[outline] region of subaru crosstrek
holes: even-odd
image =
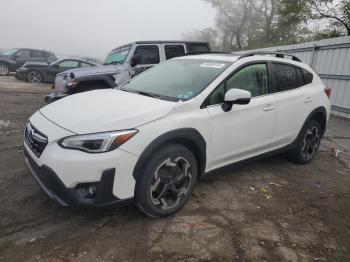
[[[25,130],[24,142],[25,160],[33,177],[48,195],[64,206],[104,206],[124,203],[132,199],[139,209],[151,217],[160,217],[175,213],[187,202],[198,179],[203,175],[215,169],[246,159],[273,152],[288,151],[289,158],[297,163],[304,164],[310,162],[316,154],[330,114],[329,88],[325,87],[320,78],[311,68],[295,57],[278,54],[272,55],[251,53],[246,55],[224,54],[213,54],[185,56],[170,60],[143,73],[116,89],[97,90],[70,96],[44,107],[31,116]]]

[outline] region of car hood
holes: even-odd
[[[102,66],[97,66],[87,67],[75,69],[68,70],[61,73],[58,75],[65,75],[73,73],[75,76],[76,77],[88,75],[105,74],[113,74],[117,73],[120,69],[120,66],[116,65],[100,65]]]
[[[40,109],[41,114],[52,122],[59,126],[77,134],[85,134],[99,132],[120,130],[134,128],[160,118],[168,114],[173,107],[178,103],[171,102],[114,89],[106,89],[104,90],[97,90],[78,94],[67,97],[50,104]]]

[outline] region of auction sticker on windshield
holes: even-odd
[[[218,63],[203,63],[199,66],[203,67],[212,68],[220,69],[224,67],[225,65],[226,64]]]

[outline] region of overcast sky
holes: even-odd
[[[200,0],[0,0],[0,48],[26,47],[51,50],[59,54],[84,55],[103,58],[108,51],[120,45],[137,40],[163,40],[167,39],[174,40],[180,39],[185,32],[212,26],[214,22],[215,12],[209,5]]]

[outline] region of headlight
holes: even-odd
[[[91,153],[101,153],[110,151],[115,149],[124,143],[137,134],[138,130],[127,130],[123,131],[119,131],[100,133],[84,135],[79,135],[67,137],[59,141],[58,143],[61,147],[71,149],[79,150]]]

